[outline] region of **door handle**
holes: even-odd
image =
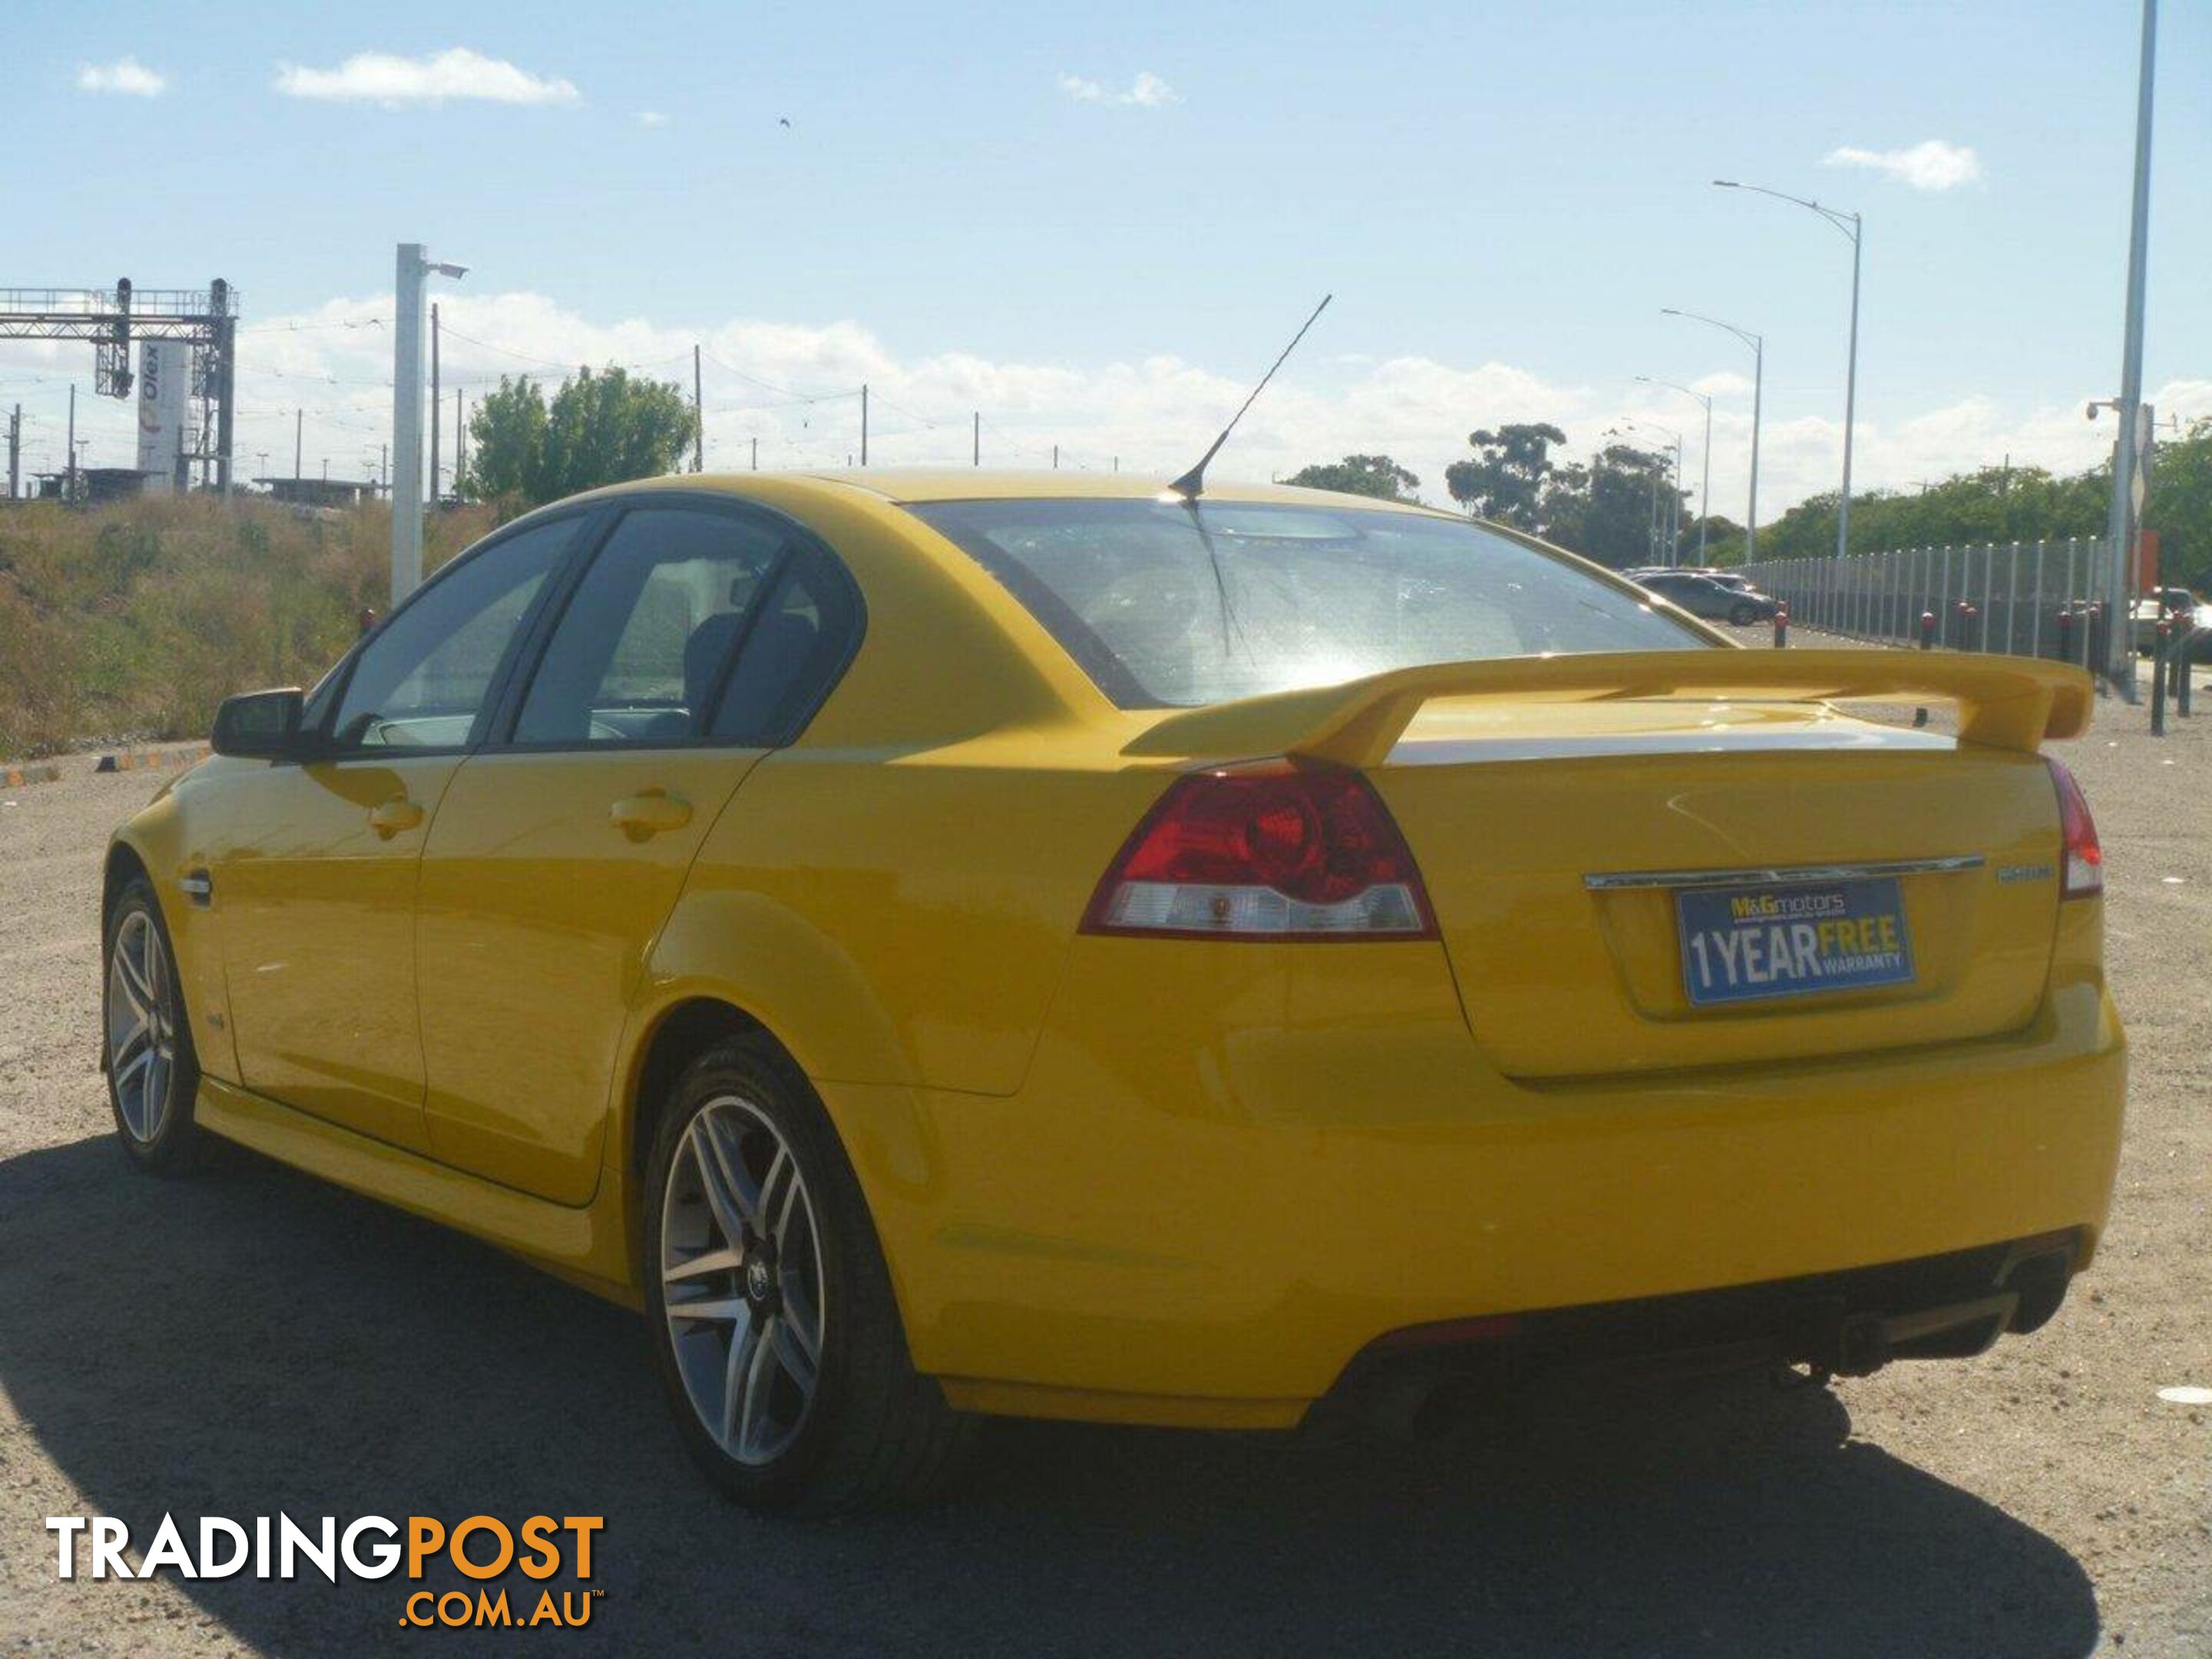
[[[641,842],[658,833],[680,829],[690,822],[693,809],[689,802],[657,786],[615,802],[611,810],[611,822],[634,842]]]
[[[402,794],[372,809],[368,820],[380,837],[388,839],[399,832],[418,827],[423,821],[425,815],[422,808]]]

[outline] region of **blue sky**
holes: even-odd
[[[1715,507],[1741,517],[1749,358],[1724,337],[1657,314],[1668,304],[1730,318],[1768,336],[1766,515],[1832,478],[1842,389],[1848,248],[1809,213],[1708,185],[1729,176],[1862,210],[1867,219],[1860,478],[1895,486],[1984,460],[2087,461],[2102,441],[2078,409],[2117,379],[2137,17],[2133,3],[1432,5],[1369,16],[1340,6],[960,9],[889,6],[388,4],[369,10],[211,3],[193,9],[17,0],[0,76],[0,116],[15,155],[46,156],[0,228],[0,283],[186,286],[222,274],[245,295],[249,447],[289,451],[292,407],[309,409],[308,465],[357,472],[387,417],[388,339],[366,323],[388,309],[392,243],[415,238],[474,269],[441,298],[464,388],[538,356],[658,365],[708,341],[711,459],[724,464],[842,461],[857,419],[842,401],[762,408],[781,393],[876,387],[875,459],[966,459],[969,409],[982,406],[993,453],[1177,469],[1324,290],[1337,300],[1224,468],[1273,471],[1350,447],[1392,449],[1436,487],[1469,427],[1519,417],[1553,418],[1584,448],[1625,414],[1686,429],[1693,485],[1703,417],[1687,399],[1635,385],[1635,374],[1698,383],[1716,395]],[[2147,383],[2181,407],[2212,413],[2211,11],[2170,3],[2163,27]],[[0,404],[21,395],[43,438],[86,349],[0,347]],[[1936,168],[1835,163],[1838,149],[1890,155],[1935,143]],[[125,411],[85,402],[81,428],[104,445]]]

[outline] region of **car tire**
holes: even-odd
[[[1755,607],[1747,603],[1735,605],[1730,610],[1729,619],[1732,625],[1741,627],[1750,625],[1758,620],[1758,614]]]
[[[748,1509],[821,1515],[898,1505],[927,1495],[951,1469],[973,1435],[973,1421],[950,1408],[937,1382],[914,1370],[884,1259],[859,1182],[823,1109],[794,1066],[764,1039],[724,1042],[699,1056],[677,1081],[660,1113],[644,1189],[646,1296],[658,1366],[685,1448],[717,1487]]]
[[[198,1166],[207,1139],[193,1120],[196,1093],[200,1073],[170,936],[152,887],[142,876],[128,883],[109,908],[104,943],[102,988],[103,1069],[118,1137],[134,1164],[152,1173],[178,1176]]]

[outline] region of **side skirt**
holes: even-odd
[[[600,1198],[584,1208],[569,1208],[470,1175],[204,1075],[197,1095],[195,1121],[210,1132],[296,1169],[493,1243],[569,1282],[629,1308],[643,1305],[628,1270],[626,1241],[615,1217],[602,1208],[611,1183],[603,1183]]]

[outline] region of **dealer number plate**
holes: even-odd
[[[1702,1006],[1911,982],[1915,972],[1899,881],[1894,877],[1772,886],[1690,889],[1675,895],[1686,992],[1692,1005]]]

